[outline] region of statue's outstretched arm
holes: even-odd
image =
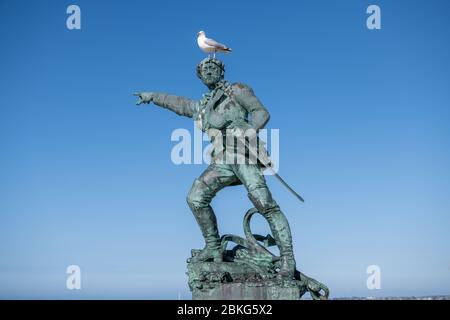
[[[251,115],[251,122],[250,120],[251,127],[257,131],[265,126],[269,120],[270,116],[269,112],[267,110],[255,95],[251,87],[240,83],[233,85],[233,93],[237,102],[245,108]]]
[[[169,94],[153,92],[142,92],[133,94],[139,97],[139,99],[135,104],[139,105],[143,103],[149,104],[148,103],[152,102],[156,105],[170,110],[180,115],[188,117],[192,117],[195,111],[196,103],[194,100],[187,98]]]

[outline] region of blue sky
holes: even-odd
[[[386,1],[188,1],[0,1],[0,298],[138,298],[163,299],[190,298],[185,270],[190,249],[203,247],[202,237],[185,201],[189,187],[207,165],[174,165],[170,158],[172,130],[179,128],[193,129],[192,121],[153,106],[136,107],[131,92],[146,90],[168,92],[199,99],[206,89],[195,76],[195,66],[205,55],[197,48],[196,33],[200,30],[234,48],[232,54],[221,56],[226,65],[226,79],[248,83],[272,114],[268,127],[280,129],[280,174],[307,199],[302,205],[272,177],[266,178],[273,194],[290,221],[299,270],[329,285],[333,297],[450,294],[450,102],[449,1]],[[242,215],[251,205],[242,186],[223,189],[213,201],[221,233],[241,234]],[[65,286],[67,265],[81,266],[82,290],[68,291]],[[81,6],[82,30],[66,29],[66,7],[72,3]],[[366,29],[367,5],[379,4],[382,14],[382,30]],[[366,289],[366,267],[374,264],[381,267],[381,290]],[[255,221],[254,231],[269,232],[262,219]]]

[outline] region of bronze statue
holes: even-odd
[[[227,133],[239,130],[256,133],[265,126],[269,119],[269,113],[255,95],[251,87],[241,83],[230,83],[224,79],[225,68],[223,62],[215,58],[208,57],[197,65],[197,75],[209,90],[200,101],[165,93],[145,92],[135,93],[139,98],[137,105],[153,103],[158,106],[168,109],[180,115],[192,118],[203,131],[207,132],[213,144],[211,163],[205,171],[195,180],[187,197],[187,202],[194,215],[203,235],[206,245],[202,251],[194,251],[190,261],[191,265],[209,262],[219,264],[223,261],[237,261],[236,252],[226,252],[226,243],[231,240],[237,242],[241,247],[248,246],[250,254],[246,263],[259,270],[260,275],[274,275],[278,279],[290,281],[300,280],[300,274],[296,269],[296,263],[294,258],[291,231],[287,220],[268,188],[263,173],[264,168],[271,166],[266,152],[259,153],[267,156],[258,157],[256,162],[249,163],[236,162],[236,158],[243,155],[248,160],[249,154],[247,149],[243,154],[237,151],[234,144],[228,144],[230,137]],[[250,234],[249,242],[235,236],[226,235],[220,238],[215,214],[210,204],[217,192],[226,186],[243,184],[248,192],[248,196],[256,209],[246,215],[247,223],[253,213],[258,212],[268,221],[274,242],[279,247],[280,257],[275,257],[256,244],[257,240],[270,242],[271,236],[263,237]],[[326,288],[320,284],[311,285],[315,280],[305,277],[301,280],[312,280],[304,287],[311,292],[310,287],[317,291],[317,297],[323,297],[318,292],[322,289],[328,292]],[[223,161],[224,152],[227,158],[234,161]],[[267,269],[262,267],[267,259]]]

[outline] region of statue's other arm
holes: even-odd
[[[196,101],[191,99],[174,95],[162,93],[152,92],[134,93],[141,99],[135,104],[139,105],[142,103],[148,103],[152,102],[156,105],[170,110],[180,115],[188,117],[192,117],[195,111],[196,105]]]
[[[267,110],[255,95],[251,87],[241,83],[233,84],[233,94],[237,102],[247,110],[251,115],[251,121],[250,123],[251,127],[257,131],[263,128],[269,120],[270,116],[269,112]]]

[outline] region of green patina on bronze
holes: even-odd
[[[224,262],[195,262],[188,260],[189,287],[193,293],[193,298],[201,300],[218,299],[245,299],[268,300],[290,300],[299,299],[308,291],[313,299],[323,300],[328,298],[329,290],[326,286],[296,270],[293,278],[280,276],[279,271],[281,267],[280,258],[267,249],[277,244],[276,240],[269,234],[265,236],[251,233],[250,222],[253,215],[259,211],[255,208],[251,208],[245,215],[243,224],[245,239],[235,235],[222,235],[221,240],[222,251],[224,255]],[[192,257],[196,257],[201,251],[192,249]],[[231,242],[235,244],[230,250],[226,249]]]
[[[192,118],[200,129],[208,134],[213,144],[211,163],[205,171],[195,180],[187,197],[187,202],[196,219],[206,243],[203,250],[192,250],[192,255],[188,262],[189,285],[195,299],[298,299],[306,292],[310,292],[313,299],[326,299],[328,295],[328,287],[298,272],[293,252],[292,237],[288,221],[268,189],[263,172],[264,167],[271,164],[266,152],[260,152],[256,163],[239,163],[223,161],[223,153],[233,159],[239,155],[235,147],[230,147],[225,143],[213,143],[218,137],[226,139],[225,133],[229,130],[252,130],[256,133],[265,126],[269,119],[269,113],[248,85],[237,83],[232,84],[224,80],[224,63],[214,58],[206,58],[197,65],[197,75],[208,88],[210,92],[205,93],[200,101],[165,93],[149,92],[135,93],[139,98],[137,104],[150,103],[166,108],[180,115]],[[225,187],[240,184],[244,185],[255,208],[249,210],[244,219],[244,231],[247,239],[232,235],[219,236],[216,217],[210,203],[218,191]],[[252,234],[249,227],[251,216],[258,211],[268,222],[272,234],[265,237]],[[281,256],[274,256],[266,247],[277,244]],[[226,250],[228,242],[233,242],[237,245],[231,250]]]

